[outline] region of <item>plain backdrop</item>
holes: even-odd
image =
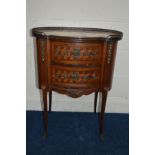
[[[119,41],[118,44],[117,54],[112,89],[109,93],[107,101],[106,112],[113,112],[128,113],[129,93],[129,43],[128,22],[129,18],[128,11],[129,7],[128,4],[128,0],[77,0],[64,0],[66,1],[58,0],[27,0],[27,13],[26,17],[27,21],[26,46],[26,104],[27,110],[42,110],[41,106],[39,89],[37,89],[36,84],[34,57],[34,41],[31,35],[30,31],[33,27],[48,26],[57,26],[80,27],[90,27],[110,29],[118,30],[123,32],[123,40]],[[57,93],[53,93],[53,100],[52,111],[93,111],[93,102],[94,94],[93,94],[75,99]]]

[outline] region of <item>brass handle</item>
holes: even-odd
[[[44,63],[45,59],[45,41],[43,40],[41,40],[41,51],[42,63]]]

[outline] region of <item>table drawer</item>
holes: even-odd
[[[98,64],[100,63],[101,49],[101,44],[99,43],[74,43],[56,42],[52,42],[52,62],[63,64],[84,64],[89,65],[94,64]]]
[[[92,68],[84,68],[72,67],[56,66],[56,65],[52,67],[53,76],[52,77],[52,83],[55,84],[62,86],[73,87],[97,87],[99,84],[99,68],[96,67]]]

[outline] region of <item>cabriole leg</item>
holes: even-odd
[[[107,91],[102,91],[102,99],[101,110],[99,118],[100,125],[99,128],[100,139],[103,141],[103,135],[104,121],[104,115],[106,102],[107,96]]]
[[[43,103],[44,107],[43,116],[44,130],[44,134],[43,135],[45,139],[47,137],[48,127],[48,118],[47,105],[47,91],[45,90],[43,90]]]
[[[50,91],[49,94],[49,112],[51,112],[52,100],[52,91]]]
[[[96,113],[97,101],[98,96],[98,92],[99,91],[95,92],[94,101],[94,113]]]

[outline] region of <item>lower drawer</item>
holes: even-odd
[[[52,84],[56,84],[57,86],[68,87],[87,87],[87,88],[91,87],[97,88],[99,85],[99,68],[97,67],[91,68],[87,68],[69,67],[64,67],[55,65],[55,66],[52,67]]]

